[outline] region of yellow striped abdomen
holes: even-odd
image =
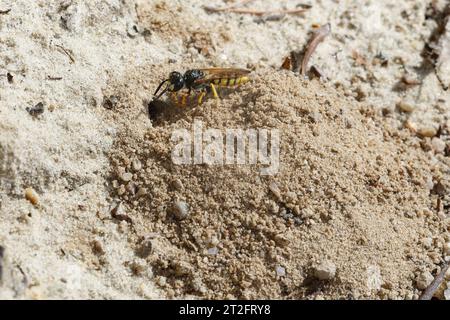
[[[191,93],[176,91],[178,92],[171,92],[169,96],[170,101],[175,105],[182,108],[187,107],[193,107],[201,104],[206,93],[205,91],[191,91]]]
[[[212,81],[213,84],[220,87],[224,87],[237,86],[245,83],[249,81],[249,77],[245,76],[241,76],[243,77],[230,78],[226,78],[216,79]]]

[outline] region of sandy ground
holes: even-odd
[[[0,1],[0,298],[172,298],[183,297],[214,298],[348,298],[415,299],[436,274],[449,254],[449,237],[450,71],[450,26],[446,1],[364,1],[316,1],[305,14],[258,17],[254,15],[204,11],[208,1],[62,1]],[[170,134],[176,128],[189,128],[198,117],[212,128],[243,127],[278,128],[281,132],[281,173],[271,178],[261,178],[256,167],[175,166],[170,160]],[[181,112],[168,110],[155,120],[148,117],[146,107],[157,85],[170,71],[213,66],[250,68],[253,81],[216,102],[208,98],[204,105]],[[306,80],[291,72],[279,69],[285,57],[304,48],[316,27],[330,22],[332,33],[316,50],[311,62],[323,72],[324,80]],[[258,9],[295,8],[297,1],[272,2],[253,1],[246,7]],[[189,216],[181,221],[173,217],[173,204],[187,203]],[[445,282],[436,296],[450,296]],[[217,1],[214,6],[226,6],[238,3]]]

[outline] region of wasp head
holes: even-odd
[[[180,73],[176,71],[170,73],[169,78],[170,85],[169,88],[170,91],[177,91],[181,90],[184,86],[185,85],[185,81],[183,75]]]
[[[183,76],[181,73],[174,71],[169,74],[169,78],[161,82],[153,95],[157,97],[154,99],[159,99],[165,92],[170,91],[172,92],[181,90],[184,87],[185,83]],[[158,96],[156,96],[162,87],[167,82],[169,83],[168,84],[162,91]]]

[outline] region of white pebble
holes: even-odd
[[[427,288],[428,286],[434,279],[433,275],[428,271],[424,271],[426,272],[422,272],[417,278],[416,281],[416,285],[418,289],[423,290]]]
[[[160,276],[156,281],[159,286],[164,287],[166,285],[167,281],[166,277]]]
[[[433,127],[425,127],[420,129],[419,128],[418,134],[424,137],[433,137],[437,134],[437,130]]]
[[[336,267],[334,263],[330,261],[326,260],[325,260],[316,267],[314,275],[320,280],[329,280],[335,277],[336,269]]]
[[[142,168],[142,163],[138,160],[136,159],[132,161],[132,167],[134,171],[140,171]]]
[[[450,255],[450,242],[447,242],[444,246],[444,251],[445,255]]]
[[[422,243],[426,248],[430,248],[432,245],[432,238],[427,237],[429,238],[424,238],[422,239]]]
[[[381,274],[381,271],[379,267],[375,265],[372,265],[367,268],[367,274],[368,276],[367,281],[367,285],[370,290],[376,290],[376,291],[380,290],[383,282]]]
[[[25,195],[26,199],[34,205],[37,205],[39,202],[39,197],[35,190],[32,188],[30,187],[25,189]]]
[[[445,300],[450,300],[450,283],[447,283],[448,290],[447,288],[444,292],[444,296]]]
[[[188,216],[189,212],[189,207],[187,203],[183,201],[175,201],[173,208],[173,212],[177,219],[178,218],[180,220],[184,219]]]
[[[276,269],[277,276],[280,276],[281,277],[286,275],[285,268],[281,266],[277,266]]]
[[[270,183],[269,188],[270,190],[274,195],[277,199],[281,199],[281,192],[278,186],[275,182],[271,182],[273,183]]]
[[[125,182],[131,181],[133,176],[131,173],[128,173],[126,172],[121,175],[121,179]]]
[[[433,150],[437,153],[442,153],[444,152],[446,147],[446,143],[444,141],[439,138],[435,137],[433,137],[431,141],[431,143]]]
[[[397,105],[398,107],[401,111],[409,113],[414,111],[415,107],[412,103],[405,101],[400,101]]]
[[[209,242],[212,246],[217,246],[219,243],[219,238],[218,240],[217,236],[212,236]]]
[[[207,251],[209,255],[216,255],[218,252],[218,248],[216,247],[211,247],[213,248],[209,248]]]

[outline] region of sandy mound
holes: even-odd
[[[310,298],[413,297],[415,276],[422,269],[432,269],[440,260],[442,248],[445,242],[443,223],[433,211],[428,183],[432,176],[425,155],[418,147],[417,141],[402,142],[410,133],[393,129],[385,130],[361,107],[317,82],[305,82],[290,73],[267,71],[256,75],[253,83],[243,87],[218,102],[209,99],[204,105],[164,117],[151,128],[136,120],[132,126],[126,125],[130,119],[143,117],[134,111],[139,103],[135,97],[133,80],[126,81],[128,89],[120,85],[109,90],[119,92],[122,103],[111,116],[125,123],[110,157],[113,167],[111,182],[113,196],[124,203],[125,213],[118,218],[131,218],[135,231],[134,244],[143,268],[148,264],[152,266],[157,282],[169,297],[190,294],[211,298]],[[193,123],[201,120],[205,128],[216,128],[224,132],[226,128],[277,128],[280,133],[280,166],[278,174],[271,176],[260,176],[261,165],[175,165],[170,158],[175,142],[170,140],[173,130],[183,128],[191,132]],[[422,242],[422,238],[432,238],[436,245],[428,252]]]
[[[311,0],[312,7],[304,14],[259,16],[204,10],[212,1],[83,0],[33,1],[19,0],[0,3],[0,298],[162,298],[154,280],[167,296],[180,295],[254,297],[304,297],[363,296],[415,298],[440,269],[443,251],[449,256],[450,169],[449,42],[448,0],[409,1],[369,0],[362,7],[360,1]],[[260,176],[261,166],[174,166],[169,156],[174,146],[168,141],[174,129],[185,128],[190,132],[195,119],[202,120],[205,128],[278,128],[282,136],[281,171],[274,177]],[[159,82],[171,70],[213,66],[267,70],[255,78],[255,83],[227,96],[218,105],[210,101],[200,108],[180,112],[166,108],[152,123],[143,110]],[[320,44],[309,63],[320,69],[329,85],[372,108],[359,111],[359,107],[315,83],[303,83],[291,75],[281,82],[275,74],[286,56],[304,49],[317,26],[331,24],[331,34]],[[254,0],[243,7],[259,10],[295,9],[299,0],[275,1]],[[172,207],[177,200],[181,212],[188,206],[189,216],[181,221],[174,219]],[[240,0],[214,2],[217,7],[239,4]],[[123,209],[110,211],[121,200]],[[400,166],[411,168],[402,176]],[[397,131],[407,126],[411,132]]]

